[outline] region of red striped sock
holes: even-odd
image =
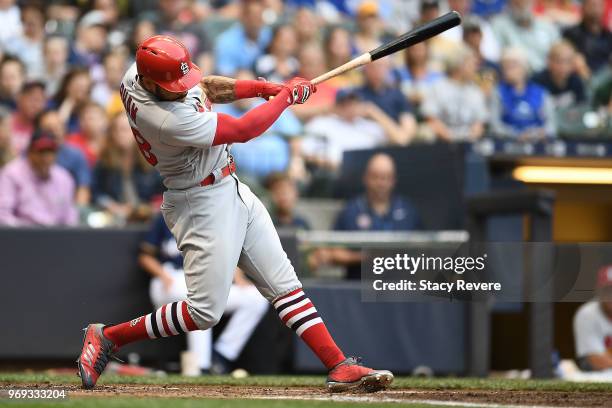
[[[106,327],[104,329],[103,334],[115,344],[120,347],[126,344],[149,338],[153,339],[161,337],[166,337],[183,333],[190,331],[198,330],[198,328],[189,314],[186,301],[180,301],[167,304],[158,309],[154,312],[120,324]]]
[[[273,304],[282,321],[300,337],[318,357],[321,361],[329,370],[345,359],[345,357],[334,341],[310,299],[306,297],[302,289],[297,289],[275,300]]]

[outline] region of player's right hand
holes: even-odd
[[[289,94],[288,101],[291,105],[297,104],[301,104],[305,103],[308,99],[316,90],[316,86],[309,81],[303,78],[298,77],[294,77],[286,83],[284,85],[285,88],[289,90]]]

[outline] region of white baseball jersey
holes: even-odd
[[[574,317],[574,331],[576,355],[579,357],[584,357],[595,354],[602,354],[607,351],[612,353],[612,321],[605,315],[600,306],[600,304],[597,300],[593,300],[584,304],[579,308]]]
[[[128,70],[123,78],[120,88],[120,95],[128,116],[129,122],[141,152],[150,164],[156,167],[162,176],[164,184],[168,189],[186,189],[197,185],[214,170],[226,165],[228,160],[226,145],[212,146],[217,124],[217,114],[212,112],[209,104],[199,85],[192,88],[184,99],[179,101],[160,101],[141,86],[137,80],[137,70],[135,62]]]

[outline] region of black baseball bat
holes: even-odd
[[[452,11],[446,14],[428,22],[375,49],[365,53],[342,65],[310,81],[315,85],[346,72],[409,47],[417,43],[424,41],[449,29],[459,25],[461,22],[461,15],[456,11]]]

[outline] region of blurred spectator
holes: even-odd
[[[433,70],[429,67],[429,55],[428,42],[420,42],[408,48],[404,51],[404,65],[397,69],[396,72],[401,90],[408,99],[412,106],[420,112],[420,107],[426,96],[430,94],[430,90],[433,84],[444,77],[440,72]]]
[[[576,26],[566,29],[563,33],[564,37],[572,43],[577,51],[583,55],[590,70],[594,73],[605,67],[612,52],[612,34],[609,29],[603,24],[604,6],[604,0],[584,0],[582,7],[582,21]]]
[[[579,367],[584,371],[612,370],[612,265],[608,265],[601,268],[598,272],[596,290],[596,298],[582,305],[574,316],[573,324],[576,355]]]
[[[113,116],[117,113],[122,112],[124,108],[119,93],[119,88],[123,76],[127,68],[127,61],[125,55],[120,52],[111,52],[104,57],[102,78],[93,87],[91,93],[91,99],[105,108],[109,116]]]
[[[77,223],[77,213],[74,204],[74,184],[68,172],[55,163],[57,147],[57,143],[52,135],[44,132],[37,131],[31,139],[26,156],[16,158],[4,167],[0,172],[0,224],[14,226],[42,225],[46,226],[59,225],[73,225]]]
[[[355,56],[356,50],[353,49],[351,42],[351,34],[346,28],[339,26],[330,28],[326,38],[325,45],[326,58],[328,71],[338,67],[350,61]],[[363,76],[361,70],[351,70],[341,75],[326,81],[332,86],[338,88],[356,87],[363,84]]]
[[[376,120],[384,129],[394,144],[405,145],[409,143],[413,137],[416,129],[416,122],[412,113],[412,107],[405,96],[395,85],[391,83],[391,70],[389,58],[384,58],[368,64],[364,67],[365,85],[357,89],[357,91],[362,99],[375,105],[379,108],[376,114],[377,118]]]
[[[559,38],[559,32],[556,26],[544,19],[533,15],[532,8],[533,0],[508,0],[508,8],[504,13],[494,18],[492,24],[495,33],[502,48],[517,47],[524,49],[527,55],[527,60],[530,68],[536,72],[545,68],[546,57],[549,49]]]
[[[154,206],[159,204],[164,189],[158,172],[148,164],[137,148],[126,114],[121,113],[112,118],[109,137],[104,142],[99,161],[93,172],[92,195],[93,203],[109,212],[120,223],[127,221],[141,221],[149,219],[154,211]]]
[[[478,24],[482,38],[479,45],[478,53],[482,55],[486,59],[492,61],[498,61],[499,59],[501,50],[492,28],[490,24],[485,20],[478,19]],[[448,5],[451,10],[458,11],[464,18],[469,17],[473,19],[476,17],[470,17],[470,13],[472,0],[448,0]],[[463,40],[464,34],[464,27],[463,24],[441,33],[441,36],[451,40],[456,44],[460,44]]]
[[[34,123],[37,116],[43,111],[46,101],[44,84],[40,82],[28,82],[22,88],[17,98],[17,109],[12,114],[10,126],[14,151],[18,154],[23,153],[28,145],[32,134],[34,130]]]
[[[13,159],[14,154],[10,132],[9,122],[10,116],[8,112],[3,109],[0,109],[0,171],[7,163]]]
[[[246,175],[253,181],[261,180],[273,172],[282,172],[288,169],[291,159],[290,139],[302,134],[302,125],[291,110],[286,110],[282,114],[262,136],[254,139],[247,143],[240,143],[232,145],[231,153],[239,164],[239,171],[241,175]],[[236,117],[240,117],[247,111],[264,102],[263,100],[251,99],[240,99],[231,104],[215,105],[215,111]],[[236,77],[237,79],[250,80],[254,78],[250,71],[240,71]]]
[[[545,89],[528,79],[528,65],[526,56],[520,48],[510,48],[503,52],[501,61],[502,73],[502,79],[492,99],[491,114],[491,126],[493,133],[499,136],[516,138],[521,141],[534,141],[555,135],[554,108],[551,100]]]
[[[420,17],[420,11],[421,1],[417,0],[390,0],[392,11],[391,15],[387,21],[387,26],[392,30],[394,35],[400,35],[412,29],[418,21]]]
[[[535,0],[533,10],[534,14],[545,18],[552,22],[559,27],[565,27],[577,24],[580,19],[580,8],[577,2],[570,0]]]
[[[88,102],[79,107],[78,115],[80,127],[79,132],[69,134],[66,140],[67,143],[79,149],[84,155],[90,167],[94,168],[106,139],[108,128],[108,121],[104,108],[95,102]]]
[[[44,69],[43,50],[43,46],[45,34],[44,28],[45,20],[44,10],[39,6],[33,3],[22,6],[21,11],[21,17],[23,29],[22,33],[7,40],[5,48],[7,53],[18,56],[26,68],[28,78],[32,78],[41,79]]]
[[[22,28],[19,8],[16,4],[16,0],[0,0],[0,48],[3,48],[9,38],[11,38],[21,34]]]
[[[299,198],[299,193],[294,181],[285,173],[277,173],[270,174],[267,178],[265,183],[270,195],[272,207],[270,213],[275,226],[279,228],[287,227],[307,230],[311,229],[309,223],[303,218],[295,214],[295,207]]]
[[[490,96],[494,88],[499,77],[499,68],[498,64],[486,58],[481,52],[481,46],[483,38],[483,34],[481,28],[482,21],[478,18],[474,16],[469,16],[464,19],[462,24],[463,30],[463,42],[475,53],[477,60],[477,73],[476,82],[483,91],[487,98]]]
[[[240,21],[236,23],[217,38],[215,49],[216,70],[220,75],[233,76],[238,70],[245,69],[251,69],[256,61],[263,53],[270,42],[272,35],[270,28],[265,25],[263,19],[263,12],[264,8],[261,0],[241,0],[241,8]]]
[[[368,162],[363,178],[365,193],[349,201],[338,216],[334,229],[344,231],[362,230],[377,231],[400,231],[413,230],[422,228],[422,224],[416,209],[408,200],[393,193],[396,182],[395,162],[388,154],[379,153],[374,155]]]
[[[388,154],[379,153],[372,156],[368,162],[363,178],[365,193],[349,201],[337,217],[334,229],[341,231],[405,231],[422,229],[422,222],[416,209],[408,200],[393,193],[396,181],[395,163]],[[308,256],[308,265],[315,270],[326,264],[331,264],[347,266],[347,279],[360,279],[361,252],[340,248],[318,248]]]
[[[476,15],[488,19],[492,16],[501,13],[506,5],[507,0],[473,0],[472,5],[471,12]]]
[[[379,15],[379,7],[376,1],[365,0],[358,6],[356,18],[357,30],[353,38],[355,48],[359,54],[367,52],[380,46],[384,27]]]
[[[58,36],[50,36],[45,39],[43,47],[44,65],[41,79],[46,83],[46,89],[47,95],[55,95],[58,91],[63,78],[67,73],[69,68],[68,66],[69,44],[66,38]]]
[[[90,75],[88,70],[83,68],[72,68],[64,77],[57,93],[51,101],[51,106],[58,110],[62,119],[66,124],[68,133],[79,132],[79,121],[78,110],[83,106],[89,102],[92,84]]]
[[[153,12],[147,12],[138,17],[142,20],[149,20],[155,25],[155,34],[171,35],[183,43],[188,49],[193,58],[204,72],[211,72],[212,68],[211,45],[203,25],[196,22],[190,10],[189,5],[187,0],[160,0],[158,3],[158,9]]]
[[[129,55],[134,56],[136,52],[138,47],[143,41],[152,36],[156,34],[156,30],[155,26],[151,21],[147,20],[139,20],[135,25],[133,31],[132,29],[129,45],[130,50]]]
[[[303,46],[314,43],[319,44],[321,40],[322,22],[319,16],[315,14],[314,10],[308,7],[301,7],[296,12],[293,18],[293,22],[292,22],[297,34],[299,44]]]
[[[102,56],[107,49],[108,27],[106,23],[106,18],[103,12],[99,11],[91,11],[81,17],[77,27],[75,39],[69,57],[69,63],[74,66],[81,66],[91,68],[101,63]]]
[[[255,64],[255,72],[257,76],[262,77],[270,81],[282,83],[290,79],[297,73],[299,66],[298,61],[295,57],[298,48],[297,35],[294,29],[291,25],[280,25],[275,28],[269,47],[266,54],[258,58]]]
[[[389,118],[373,103],[364,102],[354,88],[338,91],[335,109],[329,114],[316,117],[305,126],[305,137],[302,143],[302,151],[309,162],[313,162],[316,166],[336,171],[341,164],[344,151],[362,149],[367,149],[399,142],[392,139],[392,135],[386,132],[385,125],[389,128]]]
[[[290,109],[304,122],[305,122],[316,116],[330,112],[333,108],[336,96],[337,88],[330,83],[326,81],[317,85],[317,90],[309,99],[307,104],[295,105]],[[323,74],[327,71],[327,65],[324,52],[320,44],[316,43],[310,43],[301,47],[298,56],[300,69],[297,75],[307,79],[313,79]]]
[[[437,138],[448,142],[463,141],[474,141],[481,137],[484,131],[484,125],[488,117],[484,94],[480,88],[474,83],[477,67],[477,61],[476,56],[472,50],[462,45],[447,61],[447,77],[433,84],[430,93],[422,105],[422,113],[426,118],[429,126]]]
[[[25,67],[21,61],[13,57],[6,55],[0,63],[0,104],[10,110],[16,109],[17,105],[16,103],[17,97],[25,81]]]
[[[581,79],[575,71],[575,52],[571,44],[566,41],[560,41],[552,46],[549,52],[547,69],[537,74],[533,78],[534,81],[544,87],[549,93],[555,108],[569,108],[577,104],[585,102],[586,98],[584,85]]]
[[[195,354],[198,366],[202,373],[209,372],[216,374],[229,374],[233,368],[233,362],[237,359],[256,327],[267,311],[269,303],[261,295],[252,283],[246,278],[241,270],[237,267],[228,296],[225,312],[232,314],[213,346],[212,329],[187,332],[187,349]],[[152,276],[149,293],[153,304],[157,309],[168,303],[187,300],[187,290],[183,265],[183,259],[172,234],[168,228],[162,216],[158,215],[154,220],[140,247],[138,262],[141,267]]]
[[[75,147],[65,143],[65,126],[58,112],[54,110],[46,110],[39,115],[36,121],[36,127],[54,136],[58,144],[56,163],[68,171],[73,178],[76,188],[76,203],[80,206],[85,206],[89,204],[91,194],[90,190],[92,173],[88,163],[82,151]]]

